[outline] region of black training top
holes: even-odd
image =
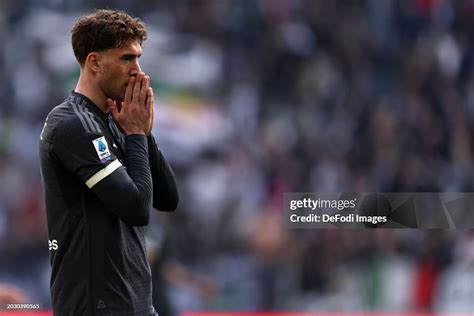
[[[49,241],[50,259],[52,267],[51,292],[54,314],[63,316],[116,315],[153,315],[151,275],[146,253],[143,226],[148,224],[151,206],[164,211],[174,211],[179,200],[173,173],[157,146],[152,136],[135,135],[123,136],[109,115],[105,114],[85,96],[72,91],[67,99],[48,114],[40,137],[39,150],[45,196]]]

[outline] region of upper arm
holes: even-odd
[[[87,187],[91,188],[119,168],[122,164],[115,155],[111,149],[110,143],[106,136],[98,130],[93,132],[85,130],[77,120],[70,120],[60,124],[55,132],[53,147],[54,153],[69,172],[80,179]]]
[[[147,225],[149,216],[149,200],[151,200],[151,191],[148,187],[146,177],[146,170],[140,170],[140,165],[134,169],[140,175],[132,177],[128,174],[133,170],[128,170],[113,152],[111,145],[105,134],[88,132],[76,123],[64,124],[56,133],[53,148],[53,152],[70,173],[84,183],[106,207],[110,211],[130,225],[138,226]],[[140,147],[134,147],[130,156],[139,151]],[[128,162],[132,164],[132,160]]]

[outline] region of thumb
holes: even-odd
[[[113,119],[114,119],[118,116],[119,112],[119,111],[116,104],[111,98],[107,99],[107,106],[111,114]]]

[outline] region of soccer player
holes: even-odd
[[[178,203],[178,194],[172,170],[157,146],[152,133],[154,99],[149,76],[142,72],[138,60],[142,53],[141,46],[147,35],[143,22],[121,11],[97,10],[92,14],[79,18],[72,30],[72,44],[75,56],[80,66],[80,76],[76,87],[61,105],[57,106],[48,114],[40,137],[39,150],[45,197],[52,273],[50,286],[54,314],[58,316],[131,315],[158,315],[152,305],[152,289],[150,268],[146,256],[144,228],[148,223],[152,207],[162,211],[174,211]]]

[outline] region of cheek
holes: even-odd
[[[126,69],[124,67],[118,68],[120,67],[116,67],[113,71],[110,71],[107,77],[110,82],[119,83],[123,83],[124,79],[124,78],[128,77],[128,73]]]
[[[103,77],[109,79],[109,80],[114,78],[120,74],[121,72],[121,66],[114,62],[106,62],[105,64],[104,62],[104,67],[102,68],[103,72],[102,70]]]
[[[101,74],[101,86],[112,94],[112,90],[115,93],[120,93],[123,92],[118,90],[125,90],[124,82],[127,82],[129,74],[128,73],[128,67],[120,64],[114,63],[106,63],[103,68],[103,72]]]
[[[108,71],[103,73],[101,80],[103,84],[112,88],[113,87],[117,85],[117,84],[120,80],[120,74],[114,71]]]

